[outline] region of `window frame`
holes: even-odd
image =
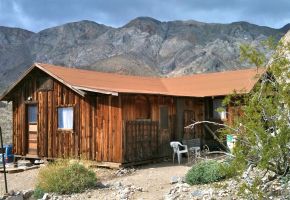
[[[69,104],[67,105],[63,105],[57,106],[56,110],[57,118],[57,129],[58,131],[73,132],[75,129],[75,105],[71,105]],[[72,128],[60,128],[59,125],[59,109],[63,109],[64,108],[72,108]]]
[[[27,120],[28,124],[37,124],[38,122],[38,105],[35,103],[28,103],[30,104],[26,104],[27,108]],[[29,112],[31,107],[35,107],[36,111],[35,109],[36,113],[34,113],[36,118],[35,117],[35,121],[30,121],[30,112]]]
[[[215,120],[219,120],[226,121],[228,117],[227,116],[227,108],[224,106],[222,104],[223,99],[221,98],[215,98],[217,99],[212,99],[212,118]],[[219,112],[216,110],[220,108],[222,108],[225,110],[221,112]],[[215,103],[218,102],[220,103]]]

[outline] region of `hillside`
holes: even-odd
[[[161,22],[152,18],[144,17],[140,17],[131,21],[122,27],[115,28],[89,21],[74,22],[51,28],[35,33],[17,28],[0,27],[0,93],[5,88],[13,81],[26,69],[34,62],[40,62],[111,72],[126,74],[157,76],[172,76],[186,74],[228,70],[229,69],[245,68],[250,66],[239,61],[239,48],[240,44],[247,43],[252,44],[262,49],[259,43],[263,40],[270,36],[280,39],[289,28],[289,24],[280,29],[276,29],[252,24],[245,22],[237,22],[229,24],[218,24],[204,23],[191,20],[189,21],[177,21]]]

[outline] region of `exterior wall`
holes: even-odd
[[[148,143],[142,142],[147,145],[136,145],[132,147],[134,150],[128,148],[126,144],[131,145],[148,138],[145,140],[156,141],[155,136],[156,138],[155,132],[144,133],[144,131],[139,131],[140,126],[146,127],[141,122],[147,123],[146,120],[150,120],[159,123],[157,138],[158,144],[157,157],[171,156],[172,152],[169,143],[175,140],[181,141],[184,139],[201,138],[203,135],[203,127],[199,126],[192,130],[184,129],[185,126],[191,124],[192,120],[201,121],[204,117],[204,103],[202,98],[176,97],[153,95],[138,95],[134,94],[122,95],[122,113],[123,125],[128,121],[135,121],[136,126],[135,131],[128,132],[126,129],[123,135],[123,140],[126,141],[124,146],[125,161],[134,161],[132,160],[128,160],[127,157],[136,159],[137,160],[142,160],[141,156],[138,157],[137,152],[146,152],[146,148],[152,148]],[[168,128],[164,129],[161,129],[160,108],[164,106],[168,107]],[[148,159],[152,159],[155,155],[151,155]],[[128,152],[131,154],[137,154],[127,156]],[[154,123],[151,128],[155,128]],[[150,135],[149,138],[145,134]],[[141,124],[138,126],[138,121]],[[192,115],[188,115],[189,112]]]
[[[154,125],[158,130],[153,131],[157,138],[157,155],[153,157],[163,157],[171,155],[172,151],[169,145],[170,141],[195,138],[207,139],[202,125],[197,126],[194,130],[185,130],[184,127],[190,124],[192,120],[199,121],[206,119],[207,102],[205,98],[176,97],[157,95],[129,94],[122,94],[116,96],[88,93],[84,98],[53,78],[53,90],[39,90],[38,78],[48,75],[38,69],[34,69],[11,91],[9,97],[13,102],[13,141],[15,154],[25,156],[28,152],[26,106],[30,103],[36,103],[38,107],[38,156],[51,158],[62,157],[79,157],[92,160],[121,163],[128,162],[133,162],[136,160],[125,160],[127,149],[131,148],[130,152],[138,152],[135,148],[146,148],[150,147],[152,140],[151,136],[146,135],[148,131],[142,132],[143,136],[149,146],[143,145],[132,147],[127,145],[128,140],[132,140],[131,144],[136,142],[140,139],[137,134],[132,132],[125,133],[125,125],[127,121],[154,121]],[[57,108],[63,106],[72,106],[74,109],[74,127],[73,131],[65,131],[57,128]],[[163,129],[160,125],[160,111],[162,107],[166,107],[168,112],[168,127]],[[144,127],[148,127],[148,123],[143,123]]]
[[[174,140],[175,136],[176,116],[176,112],[175,99],[174,97],[155,95],[146,95],[126,94],[121,95],[122,101],[122,113],[123,125],[128,121],[142,121],[151,120],[159,124],[157,136],[158,144],[157,143],[158,149],[158,155],[153,157],[162,157],[167,156],[171,154],[171,150],[169,145],[170,141]],[[161,128],[160,123],[160,107],[166,106],[168,111],[168,128]],[[131,142],[127,140],[133,140],[138,141],[141,136],[137,135],[133,132],[127,133],[126,136],[124,131],[123,137],[126,137],[127,143]],[[146,148],[150,148],[147,146],[140,146],[139,149],[136,147],[135,151],[131,151],[132,153],[142,151]],[[147,139],[154,141],[153,136],[156,135],[152,135]],[[133,162],[133,160],[125,160],[128,162]],[[123,148],[128,148],[125,143]],[[125,157],[127,152],[123,152]],[[137,157],[137,155],[133,156],[128,157]],[[152,159],[151,157],[147,159]]]
[[[10,98],[13,102],[13,135],[14,153],[18,155],[26,155],[28,151],[27,136],[26,105],[30,103],[36,103],[38,107],[38,156],[51,158],[62,157],[79,157],[93,160],[113,162],[122,162],[122,130],[120,102],[120,98],[106,95],[88,95],[84,98],[56,80],[53,80],[53,90],[45,91],[38,91],[37,79],[46,74],[37,69],[33,71],[12,90]],[[73,131],[66,131],[58,129],[57,124],[57,108],[61,106],[72,106],[74,109],[74,127]],[[28,101],[26,100],[32,98]]]
[[[177,139],[181,141],[183,139],[203,138],[203,129],[202,125],[198,125],[192,129],[187,129],[183,128],[193,123],[193,121],[200,121],[204,120],[204,100],[205,99],[201,98],[180,97],[177,100],[177,116],[178,124],[176,132],[177,132]]]

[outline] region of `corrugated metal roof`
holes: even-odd
[[[258,74],[256,68],[240,70],[201,74],[178,77],[163,78],[149,77],[131,76],[85,70],[64,67],[52,65],[50,64],[36,63],[35,66],[57,77],[73,87],[80,90],[84,90],[93,91],[110,94],[125,93],[161,94],[163,95],[182,96],[196,97],[217,96],[227,95],[232,93],[235,90],[242,93],[247,93],[252,89],[260,77],[256,75],[263,73],[265,71],[260,69]]]

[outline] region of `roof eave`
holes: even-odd
[[[62,79],[50,72],[44,68],[39,64],[37,63],[35,63],[29,67],[29,69],[24,72],[9,88],[3,92],[0,98],[0,101],[11,101],[7,97],[12,90],[34,69],[36,67],[46,73],[50,76],[54,78],[74,91],[83,97],[85,96],[85,92],[82,91],[75,88],[68,83],[66,82]]]
[[[8,101],[8,99],[6,99],[7,95],[11,92],[18,83],[24,79],[27,74],[28,74],[34,69],[35,65],[34,64],[30,66],[29,69],[24,72],[16,81],[3,92],[0,98],[0,101]]]
[[[43,71],[49,75],[57,80],[71,89],[83,97],[85,96],[85,92],[84,92],[73,87],[73,86],[66,82],[62,79],[54,74],[47,70],[38,63],[34,63],[35,66]]]
[[[108,95],[118,96],[118,92],[112,91],[101,89],[96,89],[80,86],[71,86],[74,88],[78,90],[82,90],[92,92],[104,94],[110,94]]]

